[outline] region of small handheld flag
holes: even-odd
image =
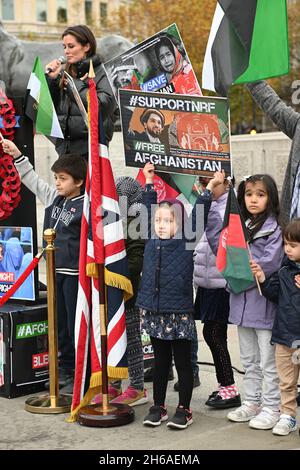
[[[40,59],[37,56],[33,68],[27,87],[28,92],[27,95],[25,109],[25,114],[34,122],[35,126],[36,132],[54,138],[64,138],[58,119],[54,106],[47,82]]]
[[[250,268],[247,241],[248,237],[247,232],[233,188],[230,185],[225,212],[223,226],[220,236],[216,260],[216,266],[228,283],[231,290],[236,294],[245,290],[253,284],[254,278]]]

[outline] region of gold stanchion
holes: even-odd
[[[39,396],[33,396],[27,399],[25,403],[25,410],[34,413],[44,414],[59,413],[66,413],[70,411],[72,399],[71,395],[59,395],[58,374],[58,366],[57,357],[58,353],[57,336],[56,296],[55,267],[55,248],[53,243],[55,238],[55,230],[51,229],[44,230],[44,238],[47,243],[45,250],[46,254],[47,286],[48,321],[48,339],[49,361],[50,394]]]

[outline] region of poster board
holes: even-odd
[[[22,227],[0,226],[0,298],[11,288],[33,259],[33,235],[31,227]],[[34,273],[32,272],[27,278],[16,292],[12,295],[11,299],[20,300],[35,300],[35,286]]]
[[[181,37],[176,24],[175,23],[131,48],[127,51],[105,63],[104,66],[110,83],[117,100],[118,98],[118,89],[124,89],[141,90],[149,92],[160,91],[158,92],[198,95],[202,95],[201,90]]]
[[[126,90],[121,89],[119,93],[124,146],[126,165],[132,167],[142,167],[149,162],[154,164],[157,171],[182,174],[189,174],[212,177],[215,171],[225,170],[226,176],[232,175],[230,148],[230,134],[229,103],[226,98],[165,94]]]

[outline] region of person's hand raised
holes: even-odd
[[[0,144],[2,144],[3,150],[6,154],[11,155],[14,159],[20,157],[18,156],[22,155],[21,151],[18,148],[13,142],[7,139],[2,138]]]
[[[155,168],[153,164],[151,163],[146,163],[143,169],[143,173],[144,175],[146,180],[146,184],[153,184],[154,176],[154,172]]]
[[[206,187],[207,189],[211,191],[217,186],[221,184],[224,184],[225,178],[225,172],[223,169],[221,172],[217,171],[218,172],[215,172],[213,177],[209,182]]]

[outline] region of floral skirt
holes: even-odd
[[[197,337],[196,334],[196,330],[195,321],[192,314],[186,313],[175,313],[157,314],[147,310],[141,309],[141,328],[145,329],[149,336],[165,340],[186,339],[191,340]]]

